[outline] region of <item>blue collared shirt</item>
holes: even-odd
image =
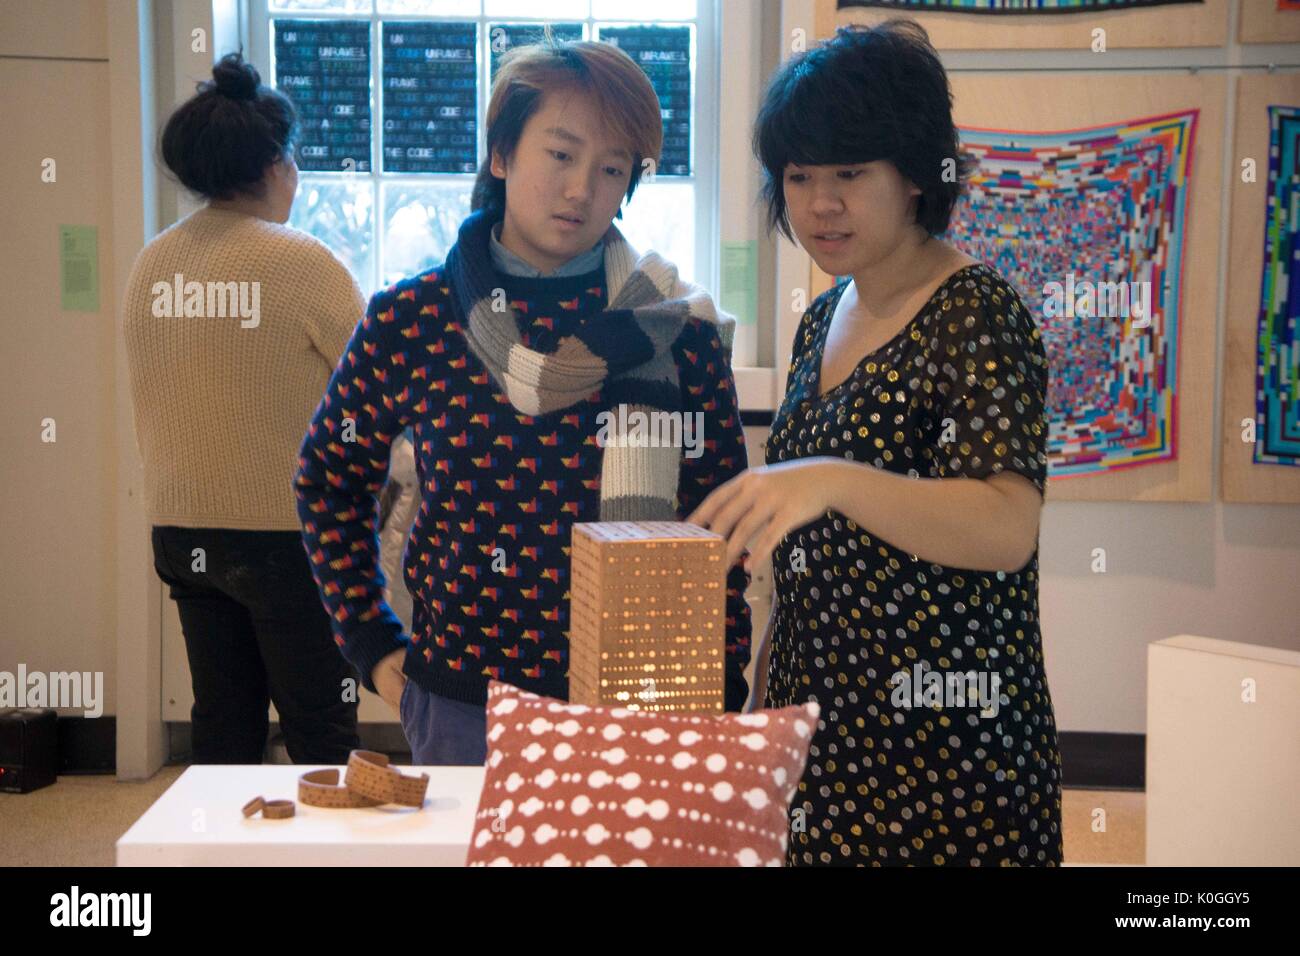
[[[604,238],[589,250],[576,256],[548,274],[537,269],[504,247],[498,239],[503,223],[497,222],[490,231],[490,251],[495,268],[500,272],[508,275],[531,278],[555,278],[582,275],[598,269],[603,264]]]

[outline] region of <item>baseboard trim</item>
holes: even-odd
[[[1145,734],[1090,732],[1059,732],[1058,736],[1063,772],[1063,787],[1072,789],[1145,790]]]
[[[1059,732],[1058,737],[1063,769],[1063,786],[1072,789],[1145,790],[1145,735],[1133,733]],[[116,767],[116,718],[112,716],[93,718],[60,716],[57,722],[59,774],[114,774]],[[399,725],[361,723],[358,730],[363,747],[381,752],[397,754],[407,749]],[[189,723],[169,723],[171,762],[185,762],[188,755]]]

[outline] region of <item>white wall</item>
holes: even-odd
[[[1042,586],[1040,594],[1047,672],[1060,730],[1144,733],[1146,716],[1146,644],[1178,634],[1192,634],[1253,644],[1300,649],[1300,632],[1295,601],[1300,579],[1300,505],[1072,503],[1047,504],[1040,539]],[[1091,552],[1094,547],[1106,548],[1107,573],[1093,574]]]
[[[6,142],[0,153],[0,187],[7,228],[0,232],[0,320],[5,338],[6,375],[1,379],[0,476],[6,504],[0,514],[0,599],[6,611],[0,630],[0,670],[103,672],[103,715],[118,715],[118,774],[146,776],[164,759],[157,685],[159,599],[149,562],[117,304],[124,278],[153,221],[153,205],[141,185],[149,176],[141,162],[141,70],[152,60],[138,33],[152,0],[0,0],[0,123]],[[93,225],[98,230],[99,311],[64,312],[59,299],[58,225]],[[56,420],[56,442],[41,442],[41,420]],[[56,160],[56,182],[41,182],[42,160]],[[62,708],[64,715],[80,715],[82,708]]]
[[[3,337],[4,371],[0,383],[0,485],[5,501],[0,513],[0,607],[0,671],[103,671],[106,713],[115,706],[115,479],[113,242],[109,150],[109,54],[105,3],[100,0],[60,0],[39,5],[5,0],[0,5],[0,123],[6,145],[0,150],[0,202],[6,227],[0,230],[0,332]],[[92,225],[98,228],[100,311],[63,312],[60,304],[58,225]],[[41,442],[41,421],[55,419],[55,442]],[[42,182],[42,161],[54,159],[56,182]]]

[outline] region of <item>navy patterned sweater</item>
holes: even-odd
[[[601,462],[597,415],[607,408],[599,392],[567,409],[537,417],[514,409],[467,346],[464,319],[454,304],[440,267],[376,293],[351,338],[303,441],[295,484],[304,542],[338,645],[372,692],[371,670],[386,654],[406,646],[404,673],[427,691],[461,701],[484,704],[489,677],[549,696],[567,698],[570,544],[572,523],[598,521]],[[704,413],[704,453],[696,458],[681,457],[678,517],[686,516],[716,487],[746,468],[746,456],[732,373],[712,325],[691,319],[674,345],[685,413]],[[422,502],[407,545],[403,574],[413,598],[412,633],[408,636],[383,598],[384,579],[378,565],[377,496],[385,482],[391,441],[408,426],[412,427]],[[607,306],[604,267],[585,275],[562,278],[497,277],[519,318],[526,344],[545,353],[577,321]],[[748,576],[739,565],[728,573],[726,600],[726,708],[738,711],[748,695],[742,671],[750,657],[751,619],[744,597]],[[354,435],[345,434],[345,419],[351,419]]]

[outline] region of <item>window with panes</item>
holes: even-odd
[[[616,224],[637,249],[653,248],[677,264],[686,279],[711,282],[707,209],[715,200],[708,187],[717,172],[701,161],[696,110],[703,70],[701,49],[712,47],[712,33],[703,19],[709,0],[474,0],[253,0],[253,55],[270,73],[268,82],[294,100],[301,126],[297,154],[301,182],[289,223],[320,238],[346,262],[367,294],[442,262],[454,241],[459,224],[468,214],[473,180],[485,153],[484,119],[496,66],[509,48],[539,39],[546,24],[558,39],[595,39],[617,44],[645,70],[661,102],[665,146],[652,176],[644,178]]]

